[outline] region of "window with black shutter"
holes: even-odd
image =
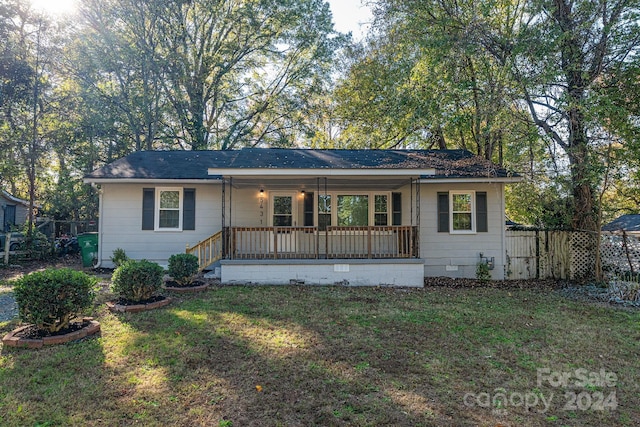
[[[449,232],[449,192],[437,192],[437,205],[438,211],[437,215],[438,219],[438,232]]]
[[[402,203],[401,199],[402,193],[392,193],[392,225],[397,226],[402,225]]]
[[[304,195],[303,210],[304,220],[303,222],[305,227],[310,227],[314,226],[314,192],[306,192]]]

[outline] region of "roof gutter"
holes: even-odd
[[[372,176],[374,177],[389,176],[395,177],[400,176],[404,177],[409,176],[430,176],[435,175],[436,171],[432,168],[424,169],[396,169],[374,168],[360,168],[356,169],[352,168],[282,168],[231,168],[227,169],[215,168],[208,168],[208,174],[215,176],[231,176],[238,177],[271,176],[275,177],[284,176],[310,176],[314,177],[321,176],[335,177]]]
[[[523,177],[517,176],[513,176],[511,177],[472,177],[474,178],[456,177],[447,178],[445,177],[431,178],[427,178],[421,177],[419,182],[422,184],[431,184],[456,183],[515,183],[523,181]]]
[[[92,178],[91,177],[82,179],[84,183],[95,184],[138,184],[210,184],[221,183],[221,177],[213,177],[205,179],[165,179],[143,178]]]

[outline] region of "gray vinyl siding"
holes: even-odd
[[[0,208],[8,205],[15,206],[15,223],[17,228],[22,228],[23,224],[27,221],[28,210],[27,206],[21,203],[17,203],[16,201],[7,199],[3,196],[0,195]],[[0,209],[0,229],[4,223],[4,209]],[[0,230],[1,231],[5,230]]]
[[[504,226],[503,197],[503,184],[434,184],[422,183],[421,188],[420,254],[425,261],[425,277],[445,276],[474,278],[477,264],[480,260],[479,255],[482,251],[484,257],[495,257],[495,268],[491,271],[493,279],[504,279],[504,248],[503,244]],[[438,192],[458,191],[487,192],[487,219],[488,231],[471,234],[453,234],[449,232],[438,232]]]
[[[107,267],[112,266],[110,258],[117,247],[125,250],[128,256],[134,259],[146,259],[157,262],[165,266],[169,257],[173,254],[184,253],[187,244],[192,245],[213,234],[221,229],[221,186],[217,184],[196,185],[190,184],[181,185],[119,184],[102,184],[102,213],[100,234],[101,256],[102,265]],[[168,186],[196,189],[196,201],[195,230],[171,231],[142,230],[142,202],[143,188],[161,187]]]

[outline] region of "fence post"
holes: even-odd
[[[7,265],[9,264],[9,255],[11,240],[11,232],[7,232],[6,236],[5,237],[4,259],[4,264]]]

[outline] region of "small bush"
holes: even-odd
[[[484,282],[490,281],[491,279],[491,275],[490,271],[489,266],[487,263],[483,262],[479,262],[477,265],[476,270],[476,277],[479,281]]]
[[[57,270],[49,269],[44,271],[31,273],[17,280],[14,287],[14,294],[19,310],[19,314],[22,321],[35,324],[39,329],[54,333],[69,326],[69,323],[85,310],[91,307],[95,296],[94,288],[96,284],[96,279],[81,272],[66,268]]]
[[[112,291],[117,294],[120,298],[133,302],[139,302],[149,299],[161,288],[162,284],[163,269],[158,264],[144,260],[139,261],[129,260],[117,268],[112,275]]]
[[[34,229],[29,233],[26,227],[24,233],[23,231],[24,238],[19,244],[18,250],[23,253],[19,254],[19,259],[44,260],[52,257],[54,253],[54,249],[51,242],[48,239],[46,235],[39,231]]]
[[[171,255],[168,262],[168,273],[175,281],[184,286],[188,285],[192,282],[193,278],[197,273],[199,268],[199,263],[198,258],[194,255],[185,253],[179,254]]]
[[[610,282],[608,288],[608,293],[611,298],[616,299],[623,301],[640,302],[640,283],[633,281],[629,281],[623,278],[621,279],[617,279]]]
[[[126,254],[125,250],[121,248],[117,248],[113,251],[113,255],[110,258],[116,267],[116,268],[120,266],[130,259],[129,258]]]

